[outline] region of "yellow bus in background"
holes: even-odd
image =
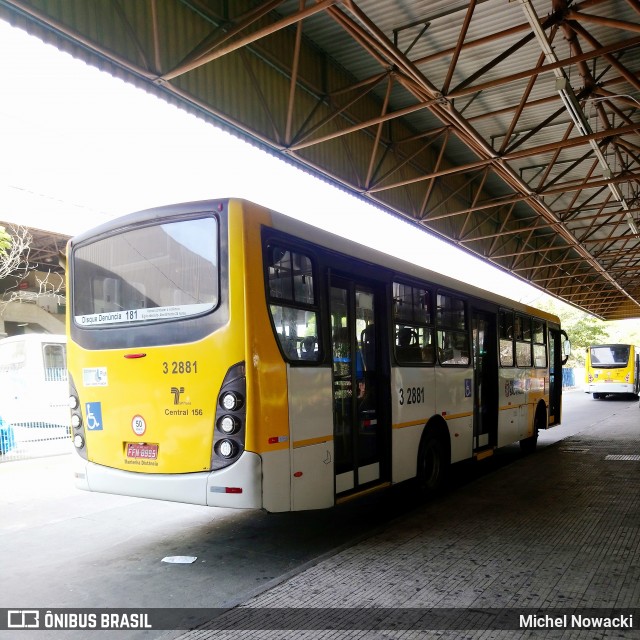
[[[586,383],[585,392],[591,393],[594,399],[600,399],[611,394],[629,394],[638,395],[640,388],[639,370],[640,366],[640,354],[634,345],[626,344],[603,344],[601,345],[593,345],[587,348],[585,367],[585,373]]]
[[[562,366],[569,345],[556,317],[373,250],[246,201],[223,199],[158,208],[117,219],[71,240],[68,247],[68,344],[73,436],[77,456],[76,483],[81,489],[213,506],[263,509],[274,512],[323,508],[412,478],[421,494],[439,491],[453,462],[490,456],[496,448],[519,441],[526,451],[534,450],[540,430],[561,423]]]

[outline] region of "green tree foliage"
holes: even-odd
[[[613,343],[620,343],[640,345],[640,321],[621,321],[605,322],[549,296],[545,296],[544,300],[534,306],[560,317],[562,327],[568,335],[571,342],[571,355],[566,365],[568,367],[584,367],[587,347],[594,344]]]
[[[583,367],[585,364],[586,350],[590,345],[609,342],[609,330],[604,322],[592,316],[579,312],[579,317],[575,318],[570,322],[563,323],[565,330],[569,336],[572,346],[572,353],[567,365],[569,367]]]
[[[6,230],[4,226],[0,226],[0,258],[6,255],[11,247],[12,243],[12,238],[10,234]]]

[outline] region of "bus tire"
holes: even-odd
[[[546,428],[546,411],[543,407],[539,406],[536,412],[533,429],[533,435],[527,438],[520,440],[519,443],[522,453],[529,454],[536,452],[538,438],[540,430]]]
[[[594,392],[592,395],[593,397],[593,399],[598,400],[602,398],[603,394]]]
[[[442,438],[435,433],[429,432],[423,438],[419,450],[418,461],[417,484],[419,495],[424,498],[430,498],[440,494],[445,487],[449,469],[449,460],[447,454],[447,448]]]

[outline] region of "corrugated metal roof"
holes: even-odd
[[[342,1],[160,0],[150,3],[85,2],[81,0],[0,0],[0,14],[66,49],[241,132],[250,139],[340,184],[557,296],[605,318],[640,317],[640,287],[635,276],[640,266],[640,240],[634,229],[640,210],[640,7],[626,0],[477,0],[439,1],[379,0]],[[567,82],[560,97],[558,80]]]

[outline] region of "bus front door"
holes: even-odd
[[[499,402],[498,383],[497,324],[497,318],[495,313],[474,310],[472,317],[474,379],[474,451],[493,448],[497,446],[497,435]]]
[[[331,277],[330,306],[333,370],[333,398],[336,494],[338,498],[349,492],[355,492],[363,487],[374,486],[385,481],[388,465],[382,454],[390,448],[383,443],[385,434],[380,405],[383,382],[379,355],[381,351],[379,342],[382,333],[377,326],[377,301],[381,298],[373,288],[348,279]]]
[[[561,419],[562,373],[562,365],[566,359],[563,353],[563,344],[566,334],[559,329],[549,327],[549,409],[548,426],[560,425]]]

